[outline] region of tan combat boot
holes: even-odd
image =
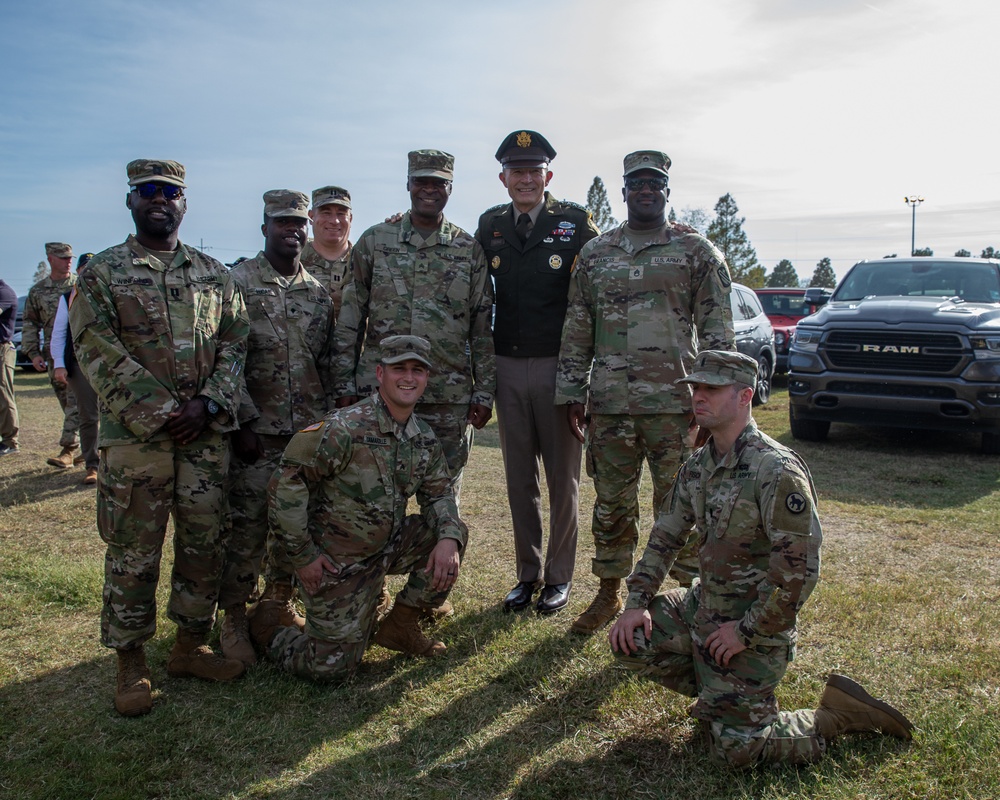
[[[815,714],[815,722],[818,733],[827,740],[846,733],[879,732],[906,740],[911,740],[913,724],[900,712],[886,703],[870,696],[864,688],[854,681],[842,675],[831,674]]]
[[[264,602],[277,603],[280,608],[281,614],[278,622],[279,626],[303,628],[306,620],[297,611],[293,601],[295,589],[290,582],[271,582],[266,584],[265,588],[258,602],[248,613],[248,618],[252,621]],[[275,614],[275,608],[269,607],[271,615]]]
[[[393,599],[386,586],[383,584],[380,598],[376,608],[376,623],[381,623],[389,613],[393,603]]]
[[[600,587],[596,596],[590,605],[571,625],[571,630],[576,633],[589,635],[593,633],[616,617],[623,610],[623,604],[619,594],[621,582],[620,578],[609,578],[600,580]]]
[[[419,628],[420,609],[396,603],[389,614],[383,619],[374,638],[376,643],[386,648],[413,655],[433,657],[444,655],[447,649],[443,643],[426,637]]]
[[[63,469],[68,469],[74,465],[74,458],[73,453],[77,448],[74,446],[64,446],[58,456],[52,457],[47,459],[47,464]]]
[[[82,483],[86,485],[95,485],[98,481],[98,469],[93,467],[87,468],[85,476]]]
[[[421,613],[420,618],[422,622],[435,623],[440,621],[454,614],[454,609],[451,603],[445,599],[440,605],[426,609],[420,609]]]
[[[170,653],[167,664],[167,672],[172,677],[194,677],[215,681],[231,681],[243,675],[245,668],[243,662],[218,655],[207,646],[207,634],[179,628],[176,642]]]
[[[230,659],[234,659],[243,663],[245,667],[253,666],[257,661],[257,657],[250,640],[245,604],[241,603],[225,610],[220,633],[220,643],[223,654]]]
[[[124,716],[137,716],[149,713],[152,709],[150,672],[146,663],[142,646],[130,649],[117,649],[117,684],[114,704],[117,711]]]

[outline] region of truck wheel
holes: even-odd
[[[758,356],[758,365],[757,386],[751,403],[755,406],[767,404],[770,398],[773,372],[770,361],[766,355],[762,354]]]
[[[789,418],[791,431],[793,438],[804,441],[822,441],[826,439],[829,431],[830,425],[829,421],[796,418],[794,411],[794,407],[790,405],[789,410]]]
[[[981,453],[988,455],[1000,455],[1000,433],[996,432],[983,432],[981,442]]]

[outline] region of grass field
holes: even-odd
[[[0,798],[413,798],[818,798],[894,800],[898,798],[1000,799],[1000,459],[979,456],[973,437],[875,431],[835,426],[826,444],[792,443],[787,424],[787,395],[780,387],[757,419],[763,430],[799,450],[810,465],[820,494],[825,535],[822,580],[800,618],[800,650],[778,692],[784,708],[813,707],[829,671],[845,672],[903,709],[918,727],[911,744],[869,735],[837,739],[823,762],[807,767],[735,773],[713,765],[686,710],[687,700],[615,668],[604,635],[584,639],[568,633],[569,621],[589,602],[597,583],[589,573],[591,487],[584,481],[576,581],[569,610],[549,618],[501,614],[499,602],[514,582],[513,552],[495,424],[479,435],[463,486],[463,512],[471,531],[467,560],[453,598],[457,613],[437,630],[450,647],[446,658],[432,661],[410,659],[373,646],[357,678],[341,687],[315,687],[261,664],[238,683],[218,685],[168,678],[164,667],[175,629],[164,617],[148,652],[153,673],[155,711],[144,718],[124,719],[113,710],[115,656],[98,642],[103,548],[94,526],[95,494],[81,485],[82,468],[59,473],[44,462],[57,453],[58,406],[44,376],[17,375],[22,454],[0,459]],[[651,521],[648,484],[644,488],[644,531]]]

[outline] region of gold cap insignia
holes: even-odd
[[[526,148],[531,146],[531,135],[524,130],[517,135],[516,142],[518,146],[522,148]]]

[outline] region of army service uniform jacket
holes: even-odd
[[[324,553],[344,574],[349,568],[381,553],[406,516],[408,499],[415,495],[428,526],[441,538],[454,538],[463,551],[467,540],[467,528],[460,519],[442,449],[428,425],[413,414],[403,426],[395,422],[377,392],[353,406],[330,413],[324,420],[294,435],[268,488],[271,528],[280,539],[296,569],[307,566]]]
[[[573,278],[557,367],[556,404],[586,403],[589,397],[594,414],[677,414],[690,412],[690,391],[685,385],[675,386],[673,381],[687,374],[699,349],[735,350],[730,294],[731,278],[723,256],[712,243],[698,234],[681,231],[668,224],[649,233],[649,241],[637,250],[625,233],[623,224],[586,244],[581,252]]]
[[[323,418],[333,406],[330,362],[334,324],[333,304],[326,287],[304,270],[289,280],[275,271],[262,252],[253,259],[240,263],[230,273],[243,296],[250,325],[245,369],[241,377],[241,400],[238,417],[240,425],[253,421],[252,428],[259,435],[290,436],[302,428]]]
[[[817,498],[809,471],[802,459],[794,452],[759,431],[752,419],[737,439],[732,450],[716,463],[711,440],[688,460],[678,473],[671,493],[655,521],[645,552],[627,581],[629,593],[625,608],[648,608],[679,549],[685,544],[694,525],[699,548],[700,593],[695,625],[700,641],[723,622],[739,619],[738,631],[744,646],[794,644],[797,615],[819,579],[822,533],[817,511]]]
[[[23,314],[22,340],[21,351],[31,359],[40,356],[51,366],[50,344],[52,340],[52,331],[60,298],[69,291],[77,281],[77,276],[71,272],[66,279],[56,282],[49,276],[34,284],[29,291]],[[45,338],[43,343],[40,333]]]
[[[236,429],[240,377],[245,361],[248,324],[242,297],[223,264],[193,248],[179,244],[171,263],[165,265],[147,252],[132,235],[124,243],[95,255],[79,278],[78,296],[69,313],[77,358],[101,401],[100,446],[170,439],[163,427],[172,411],[198,395],[214,400],[221,408],[210,426],[219,433]]]
[[[512,203],[495,206],[480,216],[476,237],[484,249],[495,289],[496,303],[493,338],[496,355],[523,358],[552,357],[558,355],[563,322],[565,316],[571,276],[579,253],[584,244],[600,234],[587,209],[573,203],[556,200],[546,191],[544,203],[530,235],[523,245],[515,229],[517,212]]]
[[[439,229],[425,242],[411,224],[409,211],[398,222],[378,224],[368,229],[354,245],[352,259],[352,279],[344,291],[343,304],[335,333],[335,390],[338,396],[370,394],[376,387],[375,371],[381,339],[393,335],[417,335],[430,340],[432,368],[422,404],[479,404],[492,408],[496,373],[491,327],[493,292],[481,246],[468,233],[444,219]]]

